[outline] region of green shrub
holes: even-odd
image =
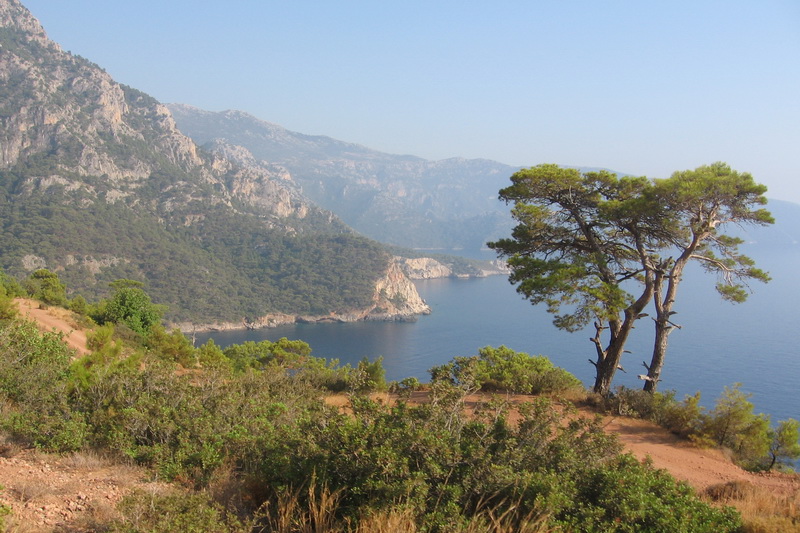
[[[75,451],[82,447],[89,431],[82,413],[74,411],[69,401],[69,385],[68,376],[70,360],[72,353],[63,342],[60,334],[39,332],[34,323],[19,321],[0,325],[0,398],[8,402],[7,411],[0,420],[0,426],[17,438],[25,440],[38,447],[55,451]]]
[[[196,353],[197,360],[203,368],[216,370],[229,371],[233,371],[233,363],[224,354],[221,348],[216,345],[213,339],[209,339],[205,344],[197,348]]]
[[[5,517],[11,514],[11,508],[3,503],[0,503],[0,531],[6,531],[6,524]],[[0,485],[0,491],[1,493],[4,489],[2,485]]]
[[[576,479],[576,499],[580,504],[560,514],[557,520],[569,530],[603,533],[610,531],[635,533],[644,532],[688,531],[701,532],[740,531],[742,518],[731,508],[717,509],[699,500],[692,489],[687,484],[679,483],[663,471],[655,469],[649,464],[643,466],[630,454],[618,456],[611,461],[589,470]]]
[[[261,368],[268,364],[288,368],[294,368],[299,366],[308,359],[311,353],[311,347],[305,342],[297,340],[290,340],[284,337],[274,342],[266,340],[258,342],[248,341],[241,344],[234,344],[224,349],[223,353],[232,363],[237,371],[243,371],[248,368]]]
[[[389,392],[397,394],[402,398],[406,399],[410,398],[411,393],[421,390],[423,386],[421,382],[415,377],[408,377],[399,381],[390,383],[388,387]]]
[[[0,321],[14,319],[17,315],[16,307],[13,301],[13,297],[9,295],[4,287],[0,286]]]
[[[202,494],[154,494],[136,490],[124,498],[117,508],[124,517],[111,525],[111,531],[123,533],[206,533],[243,532],[247,531],[236,518],[228,514]]]
[[[75,295],[69,302],[68,306],[70,310],[79,315],[83,316],[87,316],[89,312],[89,305],[83,296],[79,295]]]
[[[800,457],[800,423],[792,418],[780,422],[777,428],[771,433],[772,439],[770,447],[770,459],[766,469],[770,470],[777,465],[778,466],[795,461]]]
[[[110,322],[118,324],[123,324],[140,335],[147,336],[153,326],[160,324],[163,313],[162,308],[152,303],[150,296],[139,287],[122,284],[117,286],[116,290],[104,307],[104,313],[101,322]]]
[[[176,329],[168,333],[159,323],[150,327],[150,332],[145,341],[145,346],[153,352],[156,356],[179,364],[185,368],[196,367],[198,363],[196,351],[191,342],[180,330]]]
[[[514,351],[504,346],[498,348],[486,347],[479,350],[478,356],[468,357],[455,357],[452,364],[439,366],[431,370],[433,380],[447,379],[452,382],[468,386],[473,385],[484,391],[499,391],[526,394],[535,394],[561,392],[569,389],[582,388],[581,381],[565,370],[554,366],[550,360],[543,356],[531,356],[525,353]]]
[[[360,391],[386,391],[388,388],[385,377],[386,373],[382,363],[384,358],[380,357],[371,362],[366,356],[359,362],[355,371],[351,375],[351,388]]]
[[[726,387],[713,408],[704,419],[704,423],[700,431],[701,435],[710,438],[717,444],[733,451],[739,463],[746,468],[752,469],[757,467],[769,453],[771,440],[769,418],[762,414],[753,413],[754,406],[749,400],[751,395],[740,391],[741,384],[737,384],[730,388]]]
[[[46,269],[38,269],[32,273],[25,282],[25,289],[30,296],[46,304],[61,306],[66,306],[68,302],[66,295],[66,286],[62,283],[57,274]]]
[[[683,437],[687,437],[698,434],[704,420],[704,412],[700,404],[700,392],[692,396],[686,396],[682,402],[675,401],[675,391],[655,392],[648,392],[638,389],[631,389],[619,386],[605,402],[605,408],[623,416],[633,416],[651,421],[662,426],[674,433]]]

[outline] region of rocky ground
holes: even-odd
[[[115,508],[125,494],[136,488],[148,491],[166,490],[165,485],[148,479],[144,470],[107,461],[95,455],[82,453],[64,457],[43,454],[31,449],[19,449],[14,444],[0,444],[0,483],[4,488],[0,495],[0,501],[11,507],[11,516],[6,518],[11,527],[10,532],[27,533],[58,531],[64,533],[96,531],[96,524],[106,523],[117,516]]]

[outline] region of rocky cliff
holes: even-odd
[[[446,278],[453,275],[452,269],[432,258],[398,258],[401,267],[408,277],[412,279],[427,279]]]
[[[176,322],[257,324],[264,316],[387,315],[404,316],[416,307],[394,306],[382,297],[386,290],[383,279],[394,276],[396,267],[382,246],[356,235],[338,217],[308,201],[285,167],[266,164],[242,164],[250,155],[233,145],[217,143],[215,153],[201,149],[178,129],[169,109],[145,93],[115,82],[103,69],[85,59],[65,52],[47,36],[39,23],[18,0],[0,0],[0,224],[5,238],[0,243],[0,268],[21,278],[34,267],[56,270],[70,288],[89,297],[103,297],[108,282],[120,277],[145,281],[154,298],[169,307],[168,317]]]

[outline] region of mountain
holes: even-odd
[[[104,295],[109,282],[120,277],[146,281],[153,294],[169,307],[168,318],[174,321],[242,323],[260,325],[304,315],[339,319],[387,318],[425,312],[427,308],[384,247],[357,234],[333,214],[310,203],[282,169],[239,165],[227,158],[204,151],[178,130],[169,109],[141,91],[116,83],[103,69],[83,58],[67,53],[49,39],[38,22],[18,0],[0,0],[0,229],[0,267],[19,278],[42,266],[56,271],[69,287],[91,298]]]
[[[488,160],[455,158],[432,162],[415,156],[388,154],[323,136],[312,136],[294,132],[239,111],[211,112],[180,104],[168,104],[179,128],[202,146],[214,151],[234,146],[252,163],[274,169],[285,168],[307,198],[338,215],[349,225],[363,234],[382,242],[413,248],[434,249],[481,249],[487,241],[509,234],[512,224],[508,207],[498,200],[498,190],[508,185],[509,177],[519,168]]]

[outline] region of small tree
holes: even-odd
[[[707,417],[703,433],[718,444],[731,450],[735,453],[739,461],[749,468],[756,467],[764,457],[768,455],[770,448],[769,418],[765,415],[753,413],[754,406],[749,400],[751,395],[740,391],[741,383],[736,383],[732,388],[726,387]]]
[[[767,469],[770,470],[777,464],[786,463],[800,459],[800,423],[796,420],[791,418],[780,422],[778,426],[772,433],[772,442],[770,446],[770,463]]]
[[[47,269],[38,269],[32,273],[25,282],[25,288],[30,296],[46,304],[62,306],[66,306],[67,302],[66,291],[66,287],[60,280],[57,274]]]
[[[118,280],[110,285],[116,289],[114,293],[107,303],[104,310],[104,321],[123,324],[140,335],[147,335],[153,326],[160,323],[162,316],[162,311],[160,307],[152,303],[150,296],[140,287],[141,283],[128,280]]]

